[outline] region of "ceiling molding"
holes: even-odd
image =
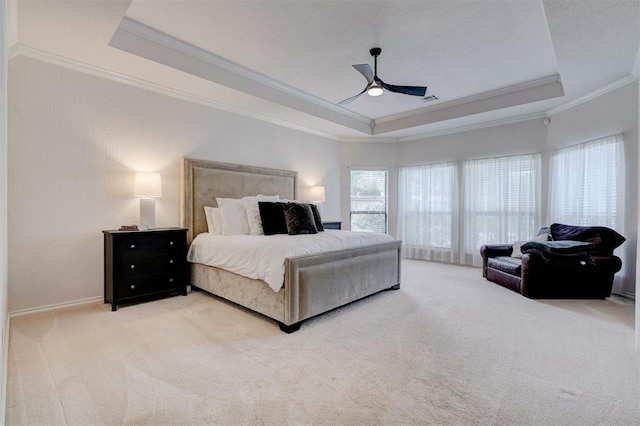
[[[94,76],[125,84],[134,87],[209,107],[251,118],[310,134],[337,141],[341,141],[340,137],[265,115],[251,112],[223,103],[182,91],[102,68],[91,65],[55,54],[30,47],[19,43],[11,49],[12,57],[23,56]]]
[[[563,96],[564,90],[558,74],[540,79],[464,98],[420,110],[416,113],[388,117],[375,121],[374,135],[416,127],[424,125],[473,115]]]
[[[559,106],[547,110],[546,113],[549,117],[568,110],[587,102],[625,86],[638,80],[638,78],[631,74],[585,95]]]
[[[18,45],[14,45],[8,48],[7,49],[7,60],[9,61],[18,55]]]
[[[396,143],[399,141],[398,138],[387,138],[365,137],[351,137],[349,138],[342,138],[340,142],[347,143]]]
[[[405,142],[410,142],[435,137],[458,133],[478,130],[491,127],[502,126],[515,123],[534,120],[547,118],[547,113],[542,112],[494,120],[463,126],[459,126],[454,128],[422,133],[419,135],[398,138],[398,142],[402,143]]]
[[[371,135],[373,120],[306,93],[259,73],[224,59],[212,53],[129,18],[125,16],[122,20],[109,43],[113,47],[210,81],[311,115]]]
[[[637,78],[640,78],[640,48],[639,48],[635,58],[634,65],[633,63],[631,74],[632,75]]]
[[[560,81],[560,75],[554,75],[514,85],[453,100],[440,103],[427,107],[381,118],[375,121],[381,123],[393,121],[444,109],[473,102],[481,101],[487,99],[532,88],[536,88],[541,86],[555,83]]]

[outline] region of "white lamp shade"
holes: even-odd
[[[325,187],[323,186],[312,186],[310,190],[310,201],[319,202],[324,202],[325,200]]]
[[[156,198],[162,196],[161,177],[160,173],[154,172],[137,172],[135,175],[134,196],[140,198]]]

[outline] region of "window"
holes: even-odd
[[[539,225],[540,187],[539,182],[540,154],[514,156],[465,161],[463,166],[464,186],[464,196],[463,203],[465,264],[470,258],[475,266],[482,264],[479,251],[482,244],[505,243],[529,239],[537,233]]]
[[[408,258],[453,262],[453,253],[452,246],[453,236],[454,206],[456,181],[456,162],[438,164],[404,167],[400,169],[399,178],[399,237],[403,242],[403,254]]]
[[[353,231],[363,231],[387,233],[387,178],[388,172],[385,170],[351,170],[350,175],[350,229]]]
[[[593,226],[597,225],[611,227],[622,233],[623,217],[624,166],[623,157],[623,135],[615,135],[562,149],[553,152],[551,160],[551,193],[550,208],[552,221],[568,224]]]
[[[444,163],[400,168],[399,185],[398,233],[403,242],[403,254],[410,258],[463,263],[479,266],[481,262],[480,251],[481,244],[496,243],[505,243],[529,239],[536,234],[540,225],[540,154],[524,155]],[[460,184],[458,176],[463,177]]]

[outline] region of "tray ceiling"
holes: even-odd
[[[51,0],[19,1],[19,43],[211,100],[216,104],[340,138],[405,138],[453,127],[539,114],[631,75],[640,45],[640,4],[637,0],[611,1],[532,0],[330,1],[316,0],[176,1],[58,2]],[[378,75],[389,84],[429,86],[427,95],[436,95],[440,100],[426,103],[420,98],[386,92],[378,98],[364,95],[345,107],[336,103],[363,90],[367,81],[350,65],[373,62],[368,49],[378,46],[383,49],[378,61]]]

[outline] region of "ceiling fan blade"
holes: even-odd
[[[419,96],[423,97],[426,93],[428,87],[416,86],[399,86],[387,84],[381,81],[383,88],[388,90],[392,92],[415,96]]]
[[[368,85],[363,91],[356,95],[349,98],[343,100],[338,103],[338,105],[343,105],[351,103],[354,100],[366,92]]]
[[[361,73],[367,80],[368,83],[372,81],[374,77],[374,75],[371,66],[368,64],[359,64],[357,65],[352,65],[355,69]]]

